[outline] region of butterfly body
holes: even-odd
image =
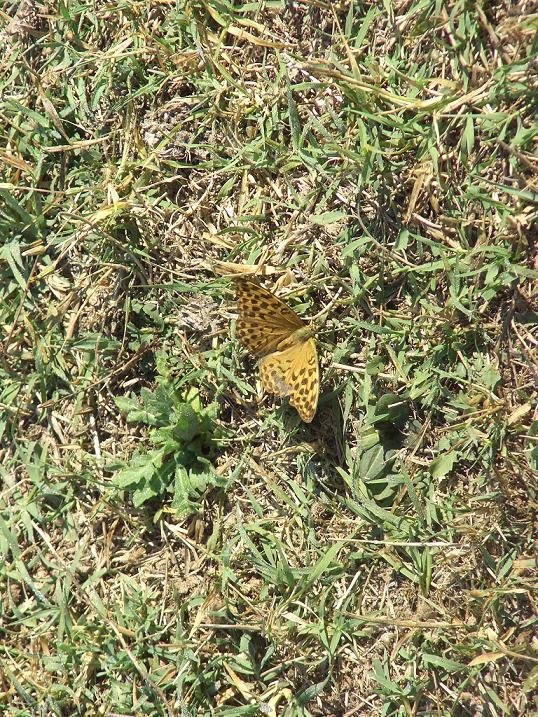
[[[239,316],[237,323],[237,335],[242,344],[254,354],[260,357],[260,379],[265,390],[282,397],[290,395],[290,404],[296,408],[303,421],[311,422],[316,412],[319,392],[319,368],[313,327],[307,324],[286,304],[273,294],[253,281],[241,278],[235,280],[236,285]]]
[[[315,335],[315,332],[312,326],[306,324],[303,328],[297,329],[294,333],[287,337],[282,340],[277,347],[279,351],[285,350],[296,344],[307,340]]]

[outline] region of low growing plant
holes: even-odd
[[[210,460],[214,450],[216,425],[215,424],[215,405],[204,407],[197,390],[192,389],[182,396],[169,377],[161,373],[155,392],[143,387],[139,396],[116,397],[116,404],[126,415],[127,422],[144,424],[150,427],[148,441],[154,448],[135,452],[129,463],[119,470],[114,479],[114,484],[119,488],[132,493],[133,504],[138,507],[153,499],[164,500],[167,494],[173,494],[172,507],[181,515],[199,510],[201,498],[206,488],[223,484],[223,479],[217,475]]]

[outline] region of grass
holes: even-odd
[[[4,57],[0,72],[0,313],[3,336],[0,366],[0,591],[0,708],[5,715],[354,715],[532,715],[538,708],[536,513],[538,463],[537,18],[530,3],[359,3],[205,0],[49,4],[6,0],[0,13]],[[285,401],[259,395],[255,364],[236,342],[230,276],[239,265],[259,266],[269,287],[278,283],[297,312],[310,317],[331,306],[319,337],[322,389],[317,418],[306,426]]]

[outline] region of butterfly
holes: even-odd
[[[240,342],[253,354],[261,357],[259,365],[261,384],[266,391],[281,397],[289,396],[291,405],[295,407],[302,420],[309,423],[313,420],[317,407],[319,392],[319,372],[317,352],[313,328],[308,325],[285,303],[272,293],[250,279],[236,277],[235,282],[239,317],[237,321],[237,335]]]

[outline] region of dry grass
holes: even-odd
[[[266,2],[39,3],[6,1],[0,16],[4,59],[0,72],[0,224],[1,320],[5,335],[0,365],[1,527],[0,704],[7,715],[384,715],[531,715],[537,707],[536,514],[538,462],[537,95],[536,7],[531,3],[436,3]],[[319,338],[323,392],[315,421],[307,427],[284,402],[259,395],[255,365],[234,340],[233,293],[226,278],[234,265],[258,266],[269,287],[285,284],[288,301],[304,316],[313,316],[334,302]]]

